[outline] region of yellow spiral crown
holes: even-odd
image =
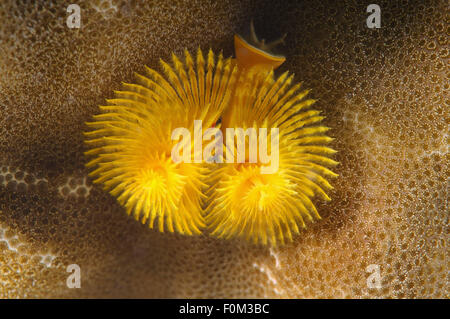
[[[321,219],[312,201],[316,194],[325,200],[331,200],[325,192],[333,188],[326,178],[338,176],[327,168],[338,163],[328,157],[336,152],[325,145],[333,139],[325,135],[329,128],[319,125],[323,118],[320,112],[309,108],[316,101],[305,98],[309,91],[300,89],[300,84],[292,84],[294,77],[286,72],[277,78],[268,66],[272,61],[263,64],[253,63],[247,67],[242,62],[215,56],[210,49],[206,59],[199,48],[195,59],[185,50],[184,63],[172,53],[172,66],[161,60],[163,75],[147,67],[145,75],[136,74],[136,84],[123,83],[123,90],[115,92],[115,98],[107,100],[108,105],[100,106],[101,113],[95,116],[92,122],[86,124],[92,129],[85,133],[89,150],[85,153],[91,158],[87,165],[94,180],[115,197],[128,213],[153,228],[157,219],[158,229],[190,235],[202,233],[204,227],[211,235],[223,238],[242,237],[255,243],[276,245],[292,239],[307,220]],[[193,136],[195,120],[202,120],[202,136],[207,128],[218,127],[225,133],[226,128],[277,128],[279,133],[277,143],[279,155],[278,170],[269,174],[263,174],[260,169],[263,164],[260,157],[253,163],[219,163],[173,162],[171,152],[176,143],[172,138],[172,130],[180,127],[187,128]],[[193,160],[200,150],[191,147]],[[247,137],[245,146],[248,155],[249,141]],[[268,152],[274,151],[273,145],[268,145]],[[224,145],[225,152],[232,151]]]
[[[250,163],[223,164],[215,170],[209,181],[208,201],[206,221],[212,230],[212,234],[225,238],[230,238],[238,235],[254,242],[269,243],[284,243],[286,238],[292,242],[292,233],[299,233],[299,226],[305,227],[305,219],[311,221],[315,218],[321,219],[311,199],[317,194],[324,200],[330,200],[325,191],[333,188],[325,178],[338,176],[326,167],[338,164],[328,157],[336,152],[332,149],[326,146],[333,139],[325,135],[329,128],[317,124],[323,119],[319,112],[308,108],[316,101],[305,98],[309,91],[299,91],[300,84],[292,86],[293,76],[285,73],[275,80],[272,72],[265,73],[253,71],[242,74],[239,79],[234,97],[223,119],[223,127],[260,128],[279,128],[279,168],[274,174],[264,174],[260,172],[261,161]]]
[[[185,127],[193,131],[194,120],[202,120],[206,128],[217,122],[231,95],[230,90],[236,78],[236,70],[230,59],[226,60],[220,55],[215,63],[214,54],[210,51],[205,62],[203,54],[199,49],[195,64],[191,55],[186,51],[184,64],[173,54],[173,67],[161,60],[164,76],[147,67],[145,75],[136,74],[137,83],[133,84],[123,83],[123,90],[115,92],[116,98],[107,100],[108,105],[100,107],[102,113],[94,116],[94,121],[86,124],[94,130],[85,133],[86,142],[91,149],[84,154],[94,157],[87,163],[87,167],[93,169],[89,176],[95,177],[94,183],[99,183],[125,207],[127,212],[144,223],[149,219],[149,227],[153,229],[156,218],[160,232],[164,230],[164,223],[170,232],[176,231],[182,234],[199,234],[204,226],[202,204],[204,183],[209,170],[207,166],[200,164],[181,163],[175,164],[171,158],[171,151],[175,143],[171,139],[171,133],[174,128]]]

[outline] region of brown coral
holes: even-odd
[[[0,11],[0,297],[389,297],[448,297],[446,253],[448,222],[446,182],[449,176],[446,128],[448,124],[448,9],[445,1],[379,1],[382,12],[382,29],[367,29],[365,6],[355,1],[307,1],[288,3],[178,1],[172,4],[163,1],[131,3],[111,0],[92,3],[79,1],[82,11],[82,29],[68,29],[65,24],[67,2],[18,4],[14,1],[1,1]],[[259,248],[237,240],[225,242],[208,238],[191,238],[154,232],[128,218],[113,198],[91,183],[84,168],[82,133],[85,123],[113,89],[117,89],[145,64],[153,66],[172,51],[181,53],[183,49],[212,48],[231,56],[233,34],[253,16],[259,33],[273,39],[287,31],[285,53],[288,59],[281,69],[295,72],[297,80],[305,81],[319,100],[318,108],[324,110],[326,126],[335,128],[337,159],[341,164],[336,171],[341,176],[330,203],[321,205],[322,221],[311,226],[290,245],[280,248]],[[82,289],[66,288],[66,265],[78,263],[82,271]],[[368,288],[366,266],[381,265],[382,289]]]

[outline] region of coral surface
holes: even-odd
[[[447,191],[448,169],[449,14],[447,1],[377,1],[381,8],[381,29],[369,29],[366,25],[368,1],[202,1],[77,1],[81,8],[81,29],[69,29],[66,24],[68,1],[5,1],[0,2],[0,298],[73,297],[269,297],[273,298],[336,297],[448,298],[447,258],[448,224]],[[325,116],[324,125],[332,128],[328,134],[336,138],[332,145],[338,152],[334,158],[341,163],[334,170],[340,175],[330,196],[333,201],[316,203],[323,220],[307,226],[289,245],[276,248],[257,246],[238,239],[225,241],[204,236],[190,237],[151,230],[126,215],[117,201],[88,178],[82,131],[88,129],[85,124],[112,93],[121,88],[121,81],[132,82],[134,72],[142,72],[145,65],[155,68],[160,58],[168,60],[172,51],[181,56],[185,48],[193,52],[199,47],[232,56],[233,35],[249,24],[252,17],[259,35],[271,40],[287,32],[284,50],[287,59],[278,72],[290,71],[311,90],[310,96],[318,100],[315,105]],[[77,263],[81,268],[81,289],[68,289],[66,267]],[[381,288],[369,288],[370,265],[380,266]]]

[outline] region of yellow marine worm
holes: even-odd
[[[171,65],[161,60],[162,74],[146,66],[145,74],[136,74],[136,83],[123,83],[123,89],[115,92],[115,98],[107,100],[107,105],[100,106],[101,112],[86,124],[92,129],[85,133],[88,149],[85,153],[90,159],[86,165],[90,170],[90,176],[107,191],[116,198],[129,214],[152,228],[157,224],[159,230],[191,235],[204,232],[222,238],[241,237],[255,243],[274,245],[291,241],[308,220],[321,219],[312,199],[317,196],[325,200],[330,200],[326,192],[332,188],[327,178],[338,176],[328,168],[338,164],[329,157],[336,152],[326,145],[333,140],[325,134],[329,128],[319,124],[323,118],[318,111],[310,108],[316,100],[306,98],[309,91],[300,89],[301,84],[294,82],[294,77],[286,72],[277,77],[273,71],[285,61],[285,57],[273,54],[269,50],[285,38],[268,44],[258,40],[251,23],[251,36],[247,41],[239,35],[235,36],[235,59],[224,59],[222,55],[216,55],[210,50],[206,56],[199,49],[194,57],[186,50],[183,61],[173,53]],[[269,161],[260,154],[250,160],[250,145],[256,141],[248,134],[234,136],[244,142],[245,162],[224,162],[224,158],[239,151],[234,143],[232,148],[221,139],[225,154],[217,157],[214,163],[199,162],[206,149],[202,144],[199,148],[190,138],[182,143],[172,137],[175,129],[184,127],[188,136],[203,136],[213,126],[225,136],[228,128],[241,129],[245,132],[271,132],[276,129],[277,137],[266,145],[258,144],[269,154],[277,153],[275,172],[263,173],[262,168],[275,164],[273,156]],[[173,149],[181,143],[184,149],[193,150],[183,161],[173,161]]]

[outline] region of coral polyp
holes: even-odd
[[[203,195],[204,181],[209,169],[204,164],[192,163],[174,163],[170,155],[175,142],[171,138],[172,130],[179,127],[188,128],[192,135],[194,120],[202,120],[206,129],[214,125],[230,99],[230,92],[236,77],[236,71],[230,59],[225,60],[221,55],[216,58],[211,50],[205,58],[199,49],[195,61],[186,50],[184,63],[172,54],[173,67],[161,60],[164,76],[152,69],[146,68],[146,75],[136,74],[137,83],[123,83],[123,90],[115,92],[116,97],[107,101],[109,105],[101,106],[101,113],[94,116],[94,120],[86,124],[93,129],[85,133],[88,150],[85,154],[92,158],[86,165],[91,169],[90,176],[95,178],[94,183],[100,184],[124,206],[127,212],[153,228],[157,219],[159,231],[176,231],[182,234],[199,234],[204,226],[202,204],[205,196]]]
[[[272,244],[283,243],[287,240],[292,241],[293,233],[299,233],[299,227],[305,227],[305,220],[321,219],[311,199],[317,194],[324,200],[331,200],[325,192],[333,188],[326,179],[338,176],[326,167],[333,166],[338,163],[328,157],[336,152],[325,145],[333,139],[325,135],[329,128],[319,124],[324,117],[316,110],[310,109],[315,100],[305,98],[309,90],[300,91],[300,84],[291,85],[294,76],[288,76],[287,72],[275,79],[272,72],[265,73],[256,70],[240,75],[234,98],[223,119],[223,128],[278,128],[278,170],[270,174],[263,174],[260,169],[262,165],[261,158],[255,163],[223,164],[222,168],[217,168],[210,179],[209,199],[206,220],[212,230],[212,234],[222,238],[243,237],[255,243]],[[273,144],[268,143],[269,152],[274,152]],[[250,144],[246,143],[246,155]]]

